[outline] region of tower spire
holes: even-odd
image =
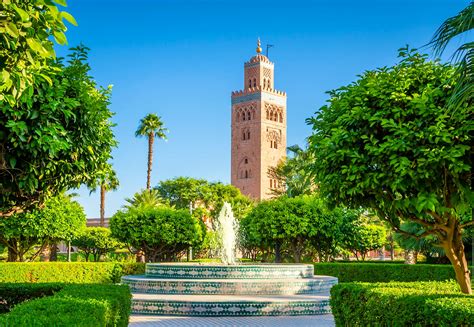
[[[258,38],[257,43],[256,53],[257,52],[259,55],[262,51],[260,38]]]

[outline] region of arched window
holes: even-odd
[[[267,108],[266,113],[266,118],[268,121],[269,117],[269,112]]]
[[[269,78],[267,82],[268,88],[270,88],[271,87],[271,83]]]
[[[251,88],[252,87],[252,83],[251,79],[249,79],[249,83],[248,87]]]
[[[273,188],[273,181],[274,180],[270,179],[270,188]]]
[[[267,85],[266,80],[265,78],[263,81],[263,86],[265,89]]]
[[[245,165],[246,164],[248,164],[248,159],[246,157],[244,160]]]
[[[254,78],[253,81],[253,86],[256,87],[257,86],[256,82],[256,78]]]
[[[246,120],[246,116],[245,112],[242,112],[242,120],[245,121]]]
[[[250,138],[250,132],[248,129],[247,134],[247,140],[251,139]]]
[[[246,140],[246,134],[244,130],[242,133],[242,140]]]
[[[284,122],[283,121],[282,113],[280,113],[279,116],[280,123]]]
[[[278,142],[274,141],[274,148],[277,149],[278,147],[277,143]]]
[[[245,169],[245,177],[246,179],[249,178],[248,173],[247,169],[246,171]]]
[[[251,115],[250,111],[247,111],[247,120],[251,120]]]

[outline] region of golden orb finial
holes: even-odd
[[[257,41],[257,46],[256,51],[259,55],[262,51],[260,39],[259,37]]]

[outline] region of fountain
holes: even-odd
[[[222,264],[178,263],[150,263],[146,265],[145,275],[123,276],[122,282],[129,285],[133,294],[132,313],[141,314],[188,316],[245,316],[316,315],[330,313],[329,298],[330,288],[339,281],[333,276],[314,276],[314,266],[310,264],[236,264],[235,254],[238,228],[229,203],[224,203],[216,224],[221,246],[220,253]]]
[[[236,264],[235,254],[236,250],[238,230],[238,224],[234,217],[231,206],[228,202],[224,202],[223,206],[219,214],[216,225],[219,242],[220,247],[219,252],[222,263],[227,265]]]

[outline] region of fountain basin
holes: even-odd
[[[146,265],[146,275],[126,276],[122,277],[122,282],[129,285],[133,293],[132,306],[132,313],[141,314],[193,316],[244,316],[311,315],[326,314],[330,312],[329,299],[329,292],[331,287],[338,282],[337,278],[329,276],[314,276],[314,265],[302,264],[253,264],[231,265],[187,263],[155,263]]]
[[[226,279],[230,278],[249,279],[268,279],[309,278],[313,276],[314,272],[314,266],[309,264],[248,264],[230,265],[210,264],[188,263],[177,264],[171,263],[152,263],[146,265],[146,275],[151,277],[166,278],[189,279]]]

